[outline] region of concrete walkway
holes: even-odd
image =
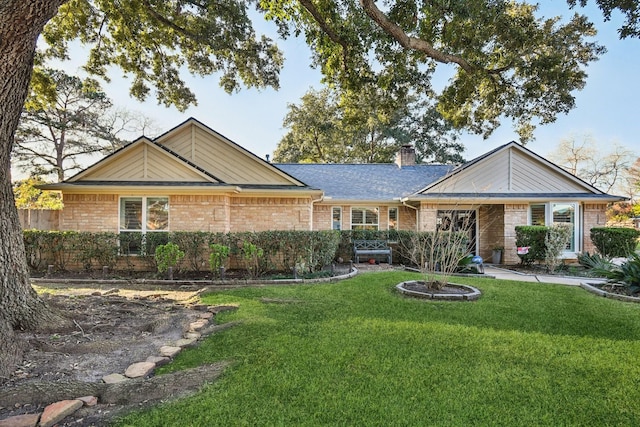
[[[512,280],[533,282],[557,284],[560,284],[572,286],[578,286],[583,282],[593,283],[602,282],[606,282],[606,280],[604,279],[581,277],[546,275],[540,275],[526,274],[486,264],[484,266],[485,274],[493,276],[497,279]]]

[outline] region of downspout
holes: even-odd
[[[324,193],[322,193],[321,197],[318,199],[312,199],[310,209],[311,209],[310,214],[310,221],[309,230],[312,231],[313,231],[314,210],[314,203],[321,202],[324,200]]]
[[[419,208],[417,208],[411,205],[407,204],[407,199],[405,198],[400,200],[403,206],[413,209],[416,211],[416,231],[420,231],[419,228],[419,212],[420,214]]]

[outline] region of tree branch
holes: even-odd
[[[326,21],[322,15],[315,6],[311,0],[299,0],[301,5],[311,14],[314,19],[318,24],[323,31],[334,43],[338,44],[342,47],[343,55],[343,65],[347,70],[347,61],[348,57],[349,47],[348,43],[333,30]]]
[[[397,41],[405,48],[423,52],[436,61],[443,63],[454,63],[458,65],[467,72],[472,73],[478,71],[478,68],[472,65],[459,56],[447,54],[436,49],[429,43],[421,39],[409,36],[402,28],[390,20],[375,4],[374,0],[360,0],[361,5],[368,16],[377,23],[380,28]]]

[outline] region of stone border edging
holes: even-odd
[[[127,367],[124,373],[115,373],[104,375],[100,381],[105,384],[115,384],[130,380],[147,378],[153,375],[156,368],[170,362],[182,349],[193,346],[201,339],[211,334],[236,325],[238,322],[231,322],[220,325],[213,324],[216,315],[221,312],[235,310],[239,307],[228,305],[220,305],[216,306],[207,306],[206,310],[199,314],[196,320],[189,323],[188,330],[183,334],[183,338],[160,347],[156,356],[151,355],[144,360],[132,363]],[[0,427],[52,427],[84,406],[94,406],[98,404],[100,399],[96,396],[83,396],[73,399],[58,400],[49,404],[40,412],[13,416],[0,420]]]
[[[413,280],[399,283],[396,287],[397,290],[403,294],[415,297],[434,300],[461,301],[473,301],[478,299],[481,295],[480,290],[470,285],[458,284],[454,285],[470,290],[470,293],[462,294],[429,293],[405,289],[404,285],[408,283],[416,283],[420,281]]]
[[[616,294],[605,291],[590,284],[585,282],[580,283],[580,287],[586,290],[591,293],[607,298],[613,299],[621,301],[628,302],[640,303],[640,297],[636,297],[625,295]]]

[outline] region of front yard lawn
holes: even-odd
[[[234,362],[221,379],[194,396],[120,419],[118,425],[137,426],[264,426],[281,425],[302,426],[335,425],[361,426],[488,425],[640,425],[640,305],[601,298],[576,287],[456,277],[456,281],[481,288],[483,295],[477,302],[430,302],[402,297],[393,289],[398,282],[420,277],[408,272],[367,273],[341,283],[253,288],[219,292],[203,297],[207,304],[239,304],[239,311],[218,316],[218,322],[241,321],[239,325],[212,336],[193,349],[182,352],[163,372],[225,359]]]

